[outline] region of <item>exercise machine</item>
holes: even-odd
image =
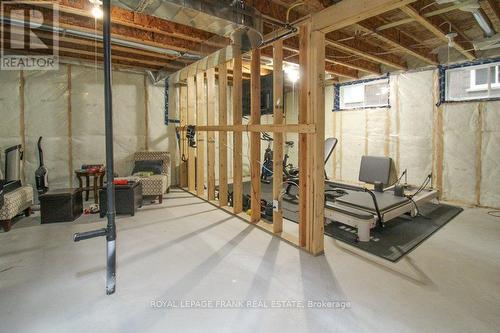
[[[298,198],[299,182],[299,169],[294,169],[292,175],[286,179],[286,183],[285,192],[286,196],[284,196],[284,200],[290,201],[294,201]],[[337,138],[330,137],[325,140],[324,151],[324,165],[326,165],[332,154],[338,142]],[[325,175],[325,179],[328,179],[327,174],[325,169],[324,173]]]
[[[261,140],[269,142],[265,151],[264,156],[264,160],[262,164],[261,173],[261,182],[268,184],[272,183],[271,182],[270,178],[274,176],[273,161],[273,151],[271,147],[272,145],[273,139],[268,133],[263,133],[261,139]],[[298,173],[298,168],[295,168],[292,163],[288,163],[289,157],[289,150],[294,147],[294,141],[285,141],[285,150],[282,165],[283,163],[283,179],[285,180],[296,177]]]
[[[269,142],[268,143],[268,144],[264,154],[264,158],[261,169],[261,182],[268,184],[271,182],[268,178],[272,177],[273,175],[273,152],[271,147],[273,140],[273,139],[270,135],[266,133],[262,133],[262,135],[261,140]]]
[[[41,144],[42,140],[42,137],[39,137],[37,145],[38,149],[39,157],[39,166],[35,172],[35,181],[38,194],[43,194],[47,192],[49,188],[48,185],[48,169],[44,166],[43,152]]]
[[[358,181],[374,186],[372,190],[365,186],[358,186],[330,181],[326,181],[325,198],[325,219],[347,225],[357,229],[357,241],[370,242],[370,230],[376,227],[384,228],[387,223],[403,215],[414,217],[418,215],[418,206],[436,199],[438,193],[430,186],[432,175],[428,175],[420,187],[412,186],[400,183],[402,176],[398,180],[394,162],[391,157],[362,156]]]

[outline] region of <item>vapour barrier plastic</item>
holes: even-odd
[[[435,105],[433,98],[433,71],[423,71],[421,72],[399,74],[399,104],[398,106],[400,130],[399,137],[399,171],[408,170],[408,181],[413,184],[419,184],[423,182],[426,176],[432,172],[433,140],[433,112]]]
[[[444,110],[443,124],[444,130],[444,148],[443,169],[444,197],[449,200],[473,203],[476,201],[476,165],[475,158],[477,151],[476,132],[479,126],[478,119],[478,103],[459,103],[461,104],[445,105]]]
[[[358,180],[361,157],[365,155],[366,147],[365,148],[366,128],[365,123],[367,110],[350,110],[341,112],[342,132],[342,139],[340,143],[342,145],[341,170],[340,178],[348,182],[355,182]]]
[[[481,151],[481,164],[480,205],[492,207],[500,207],[500,102],[493,102],[485,103],[485,107],[483,113],[483,123]]]
[[[73,162],[73,168],[78,169],[84,164],[105,164],[105,146],[104,137],[105,133],[104,118],[104,106],[103,77],[102,70],[85,67],[72,66],[71,74],[72,88],[72,104],[71,108],[72,114],[72,140]]]
[[[168,151],[170,137],[168,134],[167,126],[164,125],[164,116],[162,112],[164,108],[164,87],[151,85],[148,78],[147,84],[148,94],[148,146],[150,150],[159,151]]]
[[[105,164],[105,140],[103,81],[102,71],[84,67],[72,67],[72,74],[73,160],[74,169],[79,168],[83,164]],[[115,173],[121,176],[129,175],[133,168],[133,152],[145,149],[145,105],[144,76],[141,75],[114,71],[113,76],[113,109]]]
[[[19,89],[19,81],[20,73],[16,71],[0,71],[0,123],[0,169],[3,176],[5,172],[4,167],[5,166],[4,153],[5,149],[11,146],[23,143],[21,137],[20,120]]]
[[[146,141],[145,117],[146,119],[145,102],[144,75],[142,75],[119,72],[113,72],[113,106],[114,140],[115,172],[121,175],[130,175],[133,169],[133,153],[137,151],[145,150]],[[163,114],[163,107],[159,112]]]
[[[25,156],[25,176],[28,183],[35,184],[35,171],[39,166],[37,145],[38,137],[43,136],[42,144],[44,156],[44,163],[48,170],[49,178],[49,187],[54,188],[68,187],[70,182],[69,158],[68,115],[68,85],[67,66],[61,64],[58,71],[25,71],[25,135],[26,139]]]

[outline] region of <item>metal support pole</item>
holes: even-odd
[[[103,38],[104,60],[104,86],[105,108],[105,133],[106,155],[107,195],[107,228],[81,233],[77,233],[73,236],[75,242],[86,239],[102,236],[106,236],[107,246],[106,292],[107,295],[114,294],[116,285],[116,236],[115,213],[115,196],[113,180],[114,169],[113,160],[113,132],[112,109],[112,95],[111,54],[111,48],[110,17],[111,13],[110,6],[110,0],[103,0]]]
[[[110,29],[111,21],[111,9],[110,0],[103,0],[103,38],[104,60],[104,85],[105,107],[105,129],[106,151],[107,198],[107,263],[106,286],[106,293],[109,295],[115,293],[116,273],[116,258],[115,245],[116,239],[114,187],[113,181],[114,177],[113,131],[112,108],[112,92],[111,83],[112,79],[111,68],[111,33]]]

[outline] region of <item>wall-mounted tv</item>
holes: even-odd
[[[273,114],[273,75],[272,73],[261,77],[261,115]],[[251,103],[250,94],[251,86],[251,82],[248,78],[247,80],[243,80],[242,87],[242,106],[243,116],[250,116],[251,112]]]

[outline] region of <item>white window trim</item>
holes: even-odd
[[[364,98],[362,106],[349,106],[345,104],[346,103],[342,101],[342,96],[340,93],[340,96],[341,100],[339,104],[340,110],[351,110],[369,108],[386,108],[390,106],[390,103],[389,99],[386,103],[380,104],[372,104],[366,105],[364,104],[365,100],[365,96]],[[388,93],[390,93],[390,80],[387,78],[382,78],[384,79],[375,80],[367,82],[359,83],[352,85],[354,86],[358,85],[362,85],[364,87],[372,85],[376,85],[382,83],[386,83],[389,90]],[[365,95],[365,90],[364,93]]]
[[[500,89],[500,82],[492,82],[490,86],[491,79],[491,75],[489,70],[488,72],[488,80],[489,82],[485,84],[475,84],[476,80],[476,71],[482,69],[489,69],[494,66],[495,69],[494,80],[497,81],[499,72],[500,64],[495,64],[497,65],[482,66],[475,68],[471,69],[470,72],[470,88],[465,91],[470,92],[488,91],[490,89]]]

